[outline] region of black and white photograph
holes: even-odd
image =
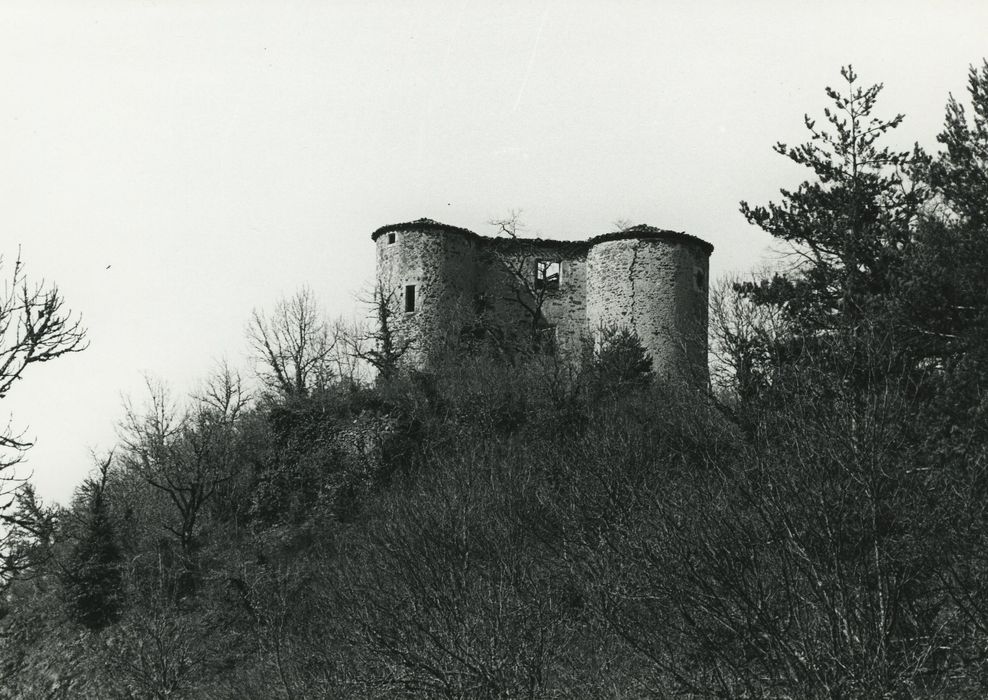
[[[0,700],[438,700],[581,699],[974,700],[988,696],[988,3],[977,0],[502,0],[0,0]]]

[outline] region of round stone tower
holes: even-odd
[[[653,359],[653,369],[658,377],[669,379],[684,379],[692,383],[707,382],[707,307],[709,258],[714,246],[691,235],[640,225],[615,233],[607,234],[591,239],[587,259],[587,318],[590,332],[597,337],[607,328],[633,330]]]
[[[475,293],[476,265],[474,251],[477,235],[469,230],[447,225],[428,219],[421,219],[411,222],[389,225],[377,230],[371,235],[377,246],[377,293],[382,295],[391,313],[390,322],[398,342],[412,342],[403,361],[421,365],[441,349],[455,329],[460,310],[467,308]]]

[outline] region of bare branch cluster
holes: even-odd
[[[22,260],[17,257],[12,272],[0,291],[0,399],[4,398],[15,382],[20,379],[29,365],[49,361],[68,353],[82,351],[87,345],[80,319],[64,308],[64,301],[57,288],[41,282],[32,285],[27,279]],[[11,448],[18,451],[30,447],[30,443],[8,429],[0,434],[0,448]],[[0,459],[0,470],[10,464]],[[0,257],[0,270],[4,261]]]
[[[303,286],[292,298],[279,301],[270,314],[255,310],[247,330],[248,339],[262,368],[259,373],[267,389],[289,396],[305,396],[315,388],[327,385],[332,375],[332,362],[338,342],[324,318],[311,289]]]
[[[346,355],[353,361],[365,362],[375,369],[382,379],[390,379],[398,370],[402,359],[410,352],[414,345],[414,338],[409,334],[400,333],[396,323],[396,317],[399,312],[399,301],[396,290],[392,289],[380,279],[373,288],[370,298],[365,300],[371,311],[372,318],[368,326],[355,325],[342,335],[347,349]]]
[[[521,220],[521,211],[511,210],[505,218],[493,219],[488,223],[497,229],[496,235],[511,242],[495,248],[495,256],[511,277],[507,295],[502,299],[523,309],[530,324],[531,339],[534,346],[538,343],[540,331],[545,327],[543,308],[549,289],[548,285],[538,283],[537,265],[543,262],[539,260],[539,250],[534,240],[523,237],[525,227]]]
[[[746,283],[757,284],[757,276],[749,280],[738,277],[726,277],[711,287],[709,309],[709,336],[711,380],[715,389],[744,400],[757,390],[763,380],[760,370],[773,362],[771,355],[787,326],[782,310],[777,306],[756,304],[747,296],[737,290]]]
[[[234,476],[236,469],[235,434],[237,421],[251,402],[239,375],[223,365],[192,400],[191,405],[183,406],[172,397],[166,386],[147,380],[148,395],[143,407],[137,409],[129,400],[125,405],[126,414],[120,433],[123,466],[128,470],[139,475],[146,483],[166,496],[173,507],[173,515],[161,526],[176,537],[187,557],[194,550],[203,509],[220,487]]]
[[[86,331],[79,318],[65,308],[64,301],[57,287],[41,282],[31,283],[19,254],[0,291],[0,399],[4,398],[16,382],[21,379],[30,365],[47,362],[67,354],[81,351],[87,346]],[[12,546],[16,545],[18,521],[11,519],[10,510],[17,503],[19,490],[25,483],[14,474],[14,469],[32,443],[9,422],[0,432],[0,581],[13,572]],[[32,490],[20,505],[27,508],[35,502]],[[0,257],[0,271],[4,261]]]

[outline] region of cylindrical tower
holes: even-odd
[[[652,357],[656,376],[663,379],[681,379],[691,383],[705,383],[707,379],[707,309],[709,257],[713,249],[709,243],[690,235],[642,225],[592,239],[587,259],[587,314],[591,333],[598,334],[607,329],[627,329],[635,333]]]
[[[470,308],[470,300],[475,296],[476,265],[475,240],[479,237],[471,231],[447,225],[428,219],[382,227],[371,235],[377,247],[376,305],[385,304],[389,314],[388,322],[398,347],[410,344],[401,361],[417,366],[424,366],[443,349],[452,334],[457,332],[458,310]]]

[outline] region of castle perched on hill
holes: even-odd
[[[377,287],[394,304],[394,332],[411,343],[407,360],[420,366],[428,364],[476,316],[492,319],[498,328],[543,339],[563,357],[579,360],[589,339],[599,338],[604,328],[627,329],[635,333],[652,357],[656,376],[706,378],[708,265],[713,246],[696,236],[640,225],[578,241],[490,237],[428,219],[379,227],[372,235],[377,247]]]

